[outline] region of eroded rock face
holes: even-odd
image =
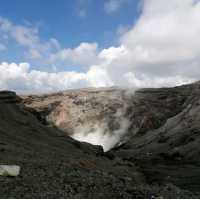
[[[169,89],[145,89],[137,91],[131,90],[109,88],[107,89],[90,89],[70,91],[40,96],[24,96],[24,104],[28,107],[33,108],[40,116],[44,123],[54,125],[72,137],[78,140],[88,142],[97,145],[102,145],[106,151],[125,142],[134,136],[139,134],[143,134],[147,131],[158,128],[165,123],[168,118],[174,116],[182,110],[182,107],[192,89],[188,86]]]
[[[102,145],[106,151],[113,147],[119,143],[124,139],[124,134],[127,132],[130,125],[129,119],[127,115],[128,106],[129,106],[131,98],[134,92],[128,94],[126,90],[118,89],[99,89],[101,90],[93,89],[87,89],[81,90],[71,91],[49,95],[39,96],[32,96],[24,97],[24,102],[26,106],[35,109],[48,124],[52,124],[65,132],[69,135],[76,139],[81,141],[85,141],[97,145]]]

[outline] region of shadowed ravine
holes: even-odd
[[[115,88],[103,89],[88,89],[62,92],[53,94],[36,96],[24,96],[18,97],[12,92],[0,92],[0,164],[16,164],[22,167],[21,173],[17,178],[0,177],[0,197],[5,198],[94,198],[122,198],[126,199],[133,198],[147,199],[156,198],[172,199],[181,198],[199,198],[200,194],[196,193],[200,190],[200,147],[200,82],[175,88],[143,89],[136,92],[129,90]],[[72,139],[68,135],[77,139],[104,146],[104,150],[109,152],[104,153],[102,147],[79,142]]]

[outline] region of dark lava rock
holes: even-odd
[[[0,198],[5,199],[12,198],[16,199],[41,198],[64,198],[68,199],[79,198],[128,198],[135,198],[139,195],[144,194],[144,192],[135,186],[145,184],[145,180],[142,174],[137,171],[137,167],[132,164],[131,168],[119,160],[120,164],[116,164],[116,160],[112,161],[105,157],[101,147],[75,141],[64,133],[54,127],[48,127],[39,122],[35,115],[22,105],[23,104],[4,101],[5,93],[0,94],[0,146],[2,149],[0,152],[0,164],[13,165],[18,165],[22,168],[19,177],[4,177],[0,176]],[[7,99],[14,97],[13,93],[7,94]],[[133,192],[130,191],[135,187]]]
[[[145,129],[142,134],[136,134],[126,143],[116,151],[115,149],[115,155],[131,162],[137,163],[141,169],[141,172],[144,173],[150,183],[155,182],[163,183],[164,182],[172,183],[184,189],[187,189],[193,191],[200,191],[200,146],[199,148],[200,140],[200,84],[198,81],[197,83],[169,89],[155,89],[156,92],[152,92],[151,88],[145,90],[145,95],[150,97],[144,101],[146,102],[140,101],[141,104],[148,102],[146,109],[140,116],[141,118],[147,112],[151,111],[153,116],[151,120],[153,122],[158,120],[158,125],[154,125],[154,127],[150,127],[145,125]],[[153,103],[151,95],[160,100],[160,95],[166,92],[166,97],[162,98],[163,102],[162,103],[158,100]],[[139,90],[138,95],[143,95]]]
[[[58,198],[75,199],[103,199],[107,198],[120,199],[185,199],[200,198],[199,189],[200,191],[200,158],[199,137],[200,121],[200,87],[198,83],[174,88],[152,89],[145,89],[138,91],[127,100],[123,117],[127,117],[131,122],[128,132],[120,139],[123,144],[104,154],[101,147],[75,141],[66,135],[67,127],[73,127],[77,120],[64,113],[75,113],[81,109],[86,111],[88,117],[84,121],[100,119],[105,115],[113,115],[118,107],[123,107],[123,100],[127,98],[119,97],[119,93],[124,95],[124,91],[114,91],[115,98],[112,97],[112,90],[109,91],[109,99],[102,101],[107,95],[107,90],[99,95],[97,91],[90,93],[90,98],[86,99],[88,91],[65,94],[59,93],[61,102],[58,98],[58,94],[27,98],[23,96],[23,101],[13,93],[5,92],[0,93],[0,149],[0,164],[15,164],[21,167],[21,175],[15,178],[0,177],[0,199],[6,199],[10,198],[17,199],[25,198],[50,199]],[[68,118],[69,123],[63,123],[59,129],[60,125],[53,125],[57,120],[56,116]],[[68,105],[61,103],[62,99],[71,100]],[[99,110],[106,108],[101,111],[101,115],[97,115],[95,107]],[[46,124],[41,120],[48,119]],[[82,117],[86,114],[83,110]],[[29,104],[28,108],[23,105]],[[59,101],[55,105],[55,100]]]

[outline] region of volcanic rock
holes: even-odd
[[[0,92],[0,165],[20,165],[23,169],[17,178],[0,177],[0,198],[48,198],[91,199],[96,198],[149,199],[153,198],[178,199],[200,198],[200,169],[199,146],[200,138],[199,134],[200,124],[200,82],[173,88],[145,89],[134,91],[119,88],[74,90],[47,95],[23,96],[19,97],[12,92]],[[107,139],[100,139],[100,144],[107,147],[108,152],[104,153],[102,147],[83,142],[79,142],[71,138],[77,135],[96,135],[100,132]],[[112,141],[107,143],[109,137]]]

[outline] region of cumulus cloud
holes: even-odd
[[[120,39],[120,46],[103,50],[101,53],[105,57],[107,57],[106,62],[104,65],[105,70],[109,73],[110,77],[115,84],[120,84],[119,80],[126,85],[131,85],[139,87],[143,87],[152,86],[156,87],[161,86],[172,86],[197,80],[200,76],[199,66],[200,60],[200,46],[198,42],[198,36],[200,32],[200,25],[198,22],[200,15],[200,2],[191,0],[170,0],[166,2],[161,0],[145,0],[143,6],[143,11],[135,26],[125,33],[124,33]]]
[[[12,22],[5,18],[0,17],[0,31],[5,35],[7,39],[11,38],[21,46],[27,48],[28,50],[27,56],[33,59],[41,60],[46,58],[57,49],[59,49],[60,45],[58,41],[54,38],[49,39],[47,42],[44,42],[40,39],[38,27],[37,27],[30,25],[17,25],[12,23]]]
[[[87,73],[71,72],[57,72],[53,73],[44,72],[36,70],[31,70],[29,63],[22,63],[18,64],[12,63],[10,64],[5,62],[0,64],[0,90],[14,90],[20,93],[35,93],[50,92],[75,88],[92,87],[103,87],[108,85],[112,86],[112,83],[106,75],[108,75],[102,71],[98,68],[91,68]],[[101,80],[104,79],[104,81]]]
[[[137,22],[134,26],[121,33],[118,46],[112,46],[106,49],[99,50],[97,43],[81,43],[78,47],[71,49],[61,49],[58,40],[52,39],[47,42],[42,42],[38,35],[38,30],[33,28],[29,29],[19,26],[14,25],[7,20],[0,18],[0,29],[10,34],[20,44],[28,47],[31,51],[32,57],[38,57],[42,54],[38,47],[45,49],[54,46],[55,52],[48,53],[48,63],[56,64],[60,61],[64,62],[66,66],[72,64],[86,67],[85,72],[67,72],[49,73],[22,68],[21,64],[1,64],[0,76],[1,76],[0,82],[1,88],[20,90],[38,90],[51,91],[61,89],[84,87],[92,86],[96,87],[103,86],[127,86],[139,88],[142,87],[154,87],[178,85],[194,81],[200,79],[200,47],[199,43],[200,27],[199,19],[200,17],[200,2],[192,0],[170,0],[166,1],[160,0],[143,0],[143,4],[142,13]],[[20,88],[17,87],[15,82],[20,82]]]
[[[4,33],[7,37],[7,39],[10,38],[17,42],[21,46],[27,48],[26,54],[31,60],[40,61],[41,64],[47,64],[58,65],[62,63],[66,66],[70,66],[75,65],[82,66],[86,67],[98,62],[98,43],[90,43],[82,42],[78,47],[74,48],[67,48],[61,49],[60,43],[55,38],[51,38],[46,42],[42,41],[39,35],[39,31],[38,27],[31,26],[31,23],[29,26],[25,25],[16,25],[7,19],[0,17],[0,31]],[[5,46],[2,44],[0,44],[0,50],[5,50]]]
[[[198,36],[200,32],[200,25],[198,22],[200,15],[200,3],[192,0],[170,0],[166,2],[159,0],[158,1],[152,0],[146,1],[144,3],[143,13],[137,23],[132,29],[122,36],[121,42],[130,54],[129,58],[134,72],[136,75],[141,74],[149,75],[149,77],[161,77],[165,78],[166,76],[173,77],[178,76],[190,78],[199,78],[200,74],[198,68],[200,57],[200,47],[198,43]]]
[[[85,67],[90,66],[95,63],[98,63],[98,52],[97,54],[98,47],[97,43],[81,43],[79,46],[73,49],[69,48],[65,49],[62,49],[54,54],[51,55],[49,61],[50,63],[54,63],[60,61],[64,62],[65,64],[68,63],[68,65],[76,65],[83,66]]]

